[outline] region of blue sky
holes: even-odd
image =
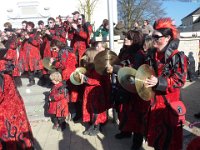
[[[181,23],[181,19],[183,18],[199,7],[200,7],[200,2],[196,3],[198,2],[187,2],[171,1],[163,1],[163,6],[162,6],[165,10],[167,14],[165,15],[168,17],[170,17],[175,20],[175,23],[178,27]]]

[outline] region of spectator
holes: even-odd
[[[102,36],[103,41],[107,41],[106,40],[109,34],[109,23],[108,19],[104,19],[101,26],[96,30],[94,34],[94,38],[97,37]]]
[[[193,52],[190,52],[188,56],[188,63],[189,63],[188,67],[188,71],[187,76],[188,74],[188,79],[191,83],[194,79],[195,75],[195,60],[193,56]]]
[[[141,30],[141,27],[137,21],[135,21],[132,27],[132,30]]]
[[[126,30],[125,27],[125,23],[124,25],[123,21],[119,21],[115,27],[114,30],[114,35],[120,35],[120,39],[123,40],[125,37]]]
[[[143,32],[144,36],[149,35],[151,35],[153,31],[153,27],[150,25],[148,20],[144,20],[142,28],[142,34]]]

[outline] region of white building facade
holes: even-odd
[[[66,16],[70,14],[75,11],[79,11],[80,9],[80,4],[79,0],[50,0],[52,1],[46,0],[8,0],[4,1],[5,4],[0,6],[0,29],[3,29],[3,24],[7,21],[11,22],[12,23],[14,28],[19,28],[21,27],[21,23],[23,20],[32,21],[34,22],[37,27],[37,21],[42,20],[47,24],[47,19],[50,17],[55,17],[60,15],[62,16]],[[95,5],[94,14],[93,12],[91,23],[95,25],[95,28],[98,28],[101,24],[103,20],[104,19],[108,19],[108,9],[107,2],[109,0],[98,0],[96,7]],[[113,20],[116,24],[117,22],[117,0],[113,0]],[[82,13],[84,12],[79,12]]]

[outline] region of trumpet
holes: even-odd
[[[43,37],[46,35],[46,31],[50,29],[50,27],[46,27],[42,29],[39,29],[42,31],[38,31],[42,38]]]

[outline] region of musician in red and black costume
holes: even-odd
[[[49,106],[48,113],[52,115],[52,119],[54,126],[53,124],[53,129],[62,130],[62,131],[65,130],[66,126],[65,118],[69,115],[68,106],[69,99],[69,95],[66,82],[67,81],[63,81],[62,78],[61,74],[59,72],[55,72],[51,74],[50,73],[50,78],[52,81],[54,85],[51,90],[49,96]]]
[[[40,79],[42,75],[41,71],[43,68],[43,66],[40,54],[40,45],[42,40],[40,39],[40,35],[36,32],[34,30],[34,23],[32,22],[27,22],[27,34],[25,35],[25,39],[23,45],[21,49],[23,49],[20,51],[24,52],[20,55],[23,55],[19,61],[23,64],[24,70],[25,71],[27,71],[29,75],[29,84],[26,86],[31,86],[35,84],[34,75],[35,72],[38,72]]]
[[[38,21],[38,26],[37,31],[39,35],[40,33],[41,38],[41,42],[40,49],[41,58],[43,58],[44,52],[44,51],[46,44],[43,40],[44,40],[44,36],[43,38],[44,34],[43,36],[45,29],[46,31],[46,28],[43,21],[41,20]]]
[[[79,14],[78,23],[79,24],[75,23],[75,22],[71,24],[71,25],[73,29],[73,39],[71,41],[71,46],[69,47],[72,47],[77,57],[77,60],[80,64],[80,60],[85,52],[87,47],[87,41],[89,36],[89,32],[87,27],[83,24],[85,23],[83,19],[84,19],[81,14],[80,16]]]
[[[74,35],[74,28],[72,27],[72,23],[78,24],[78,19],[80,15],[81,14],[77,11],[74,11],[72,14],[67,16],[65,24],[65,28],[67,33],[67,39],[70,44],[69,45],[69,46],[73,46],[71,44],[71,40],[73,39]]]
[[[69,80],[71,74],[76,68],[77,64],[76,57],[73,51],[73,49],[67,46],[63,43],[57,40],[53,40],[51,43],[51,56],[52,54],[51,61],[52,64],[56,69],[61,71],[63,80]]]
[[[50,17],[49,19],[48,17],[48,26],[46,31],[45,34],[43,41],[47,44],[44,45],[46,45],[44,50],[44,54],[43,57],[51,57],[50,45],[52,40],[57,40],[63,42],[65,45],[66,41],[66,32],[65,32],[63,27],[57,27],[56,23],[54,18]]]
[[[180,90],[183,86],[186,81],[187,69],[187,61],[186,57],[183,52],[179,52],[177,49],[179,44],[178,36],[178,32],[171,18],[160,18],[154,23],[154,27],[155,31],[153,32],[152,36],[154,40],[154,46],[156,50],[151,52],[148,57],[150,65],[152,65],[155,71],[156,75],[151,77],[145,81],[146,87],[152,87],[155,92],[155,97],[151,101],[151,110],[149,113],[148,124],[148,132],[147,137],[148,145],[152,146],[157,150],[165,149],[172,150],[182,150],[183,134],[182,123],[177,120],[173,120],[174,124],[170,121],[174,116],[174,112],[169,106],[173,102],[177,102],[181,100],[180,94]],[[180,112],[184,110],[180,108]]]
[[[65,80],[67,83],[69,90],[69,96],[70,96],[69,100],[69,104],[71,116],[71,119],[73,119],[78,116],[77,112],[79,112],[79,106],[78,108],[79,103],[79,101],[81,98],[80,90],[81,91],[80,87],[73,85],[69,79],[72,72],[75,71],[77,64],[76,57],[74,53],[72,48],[67,46],[61,42],[56,40],[53,40],[51,43],[51,51],[52,55],[51,62],[54,67],[61,72],[63,80]]]
[[[22,84],[20,77],[20,72],[18,58],[18,52],[17,48],[19,47],[21,42],[20,43],[20,39],[17,37],[18,36],[14,34],[14,29],[10,28],[6,28],[5,31],[7,36],[5,36],[9,39],[6,40],[5,46],[8,50],[5,56],[5,59],[15,66],[14,71],[13,69],[12,75],[14,78],[15,82],[17,86],[21,86]]]
[[[73,20],[73,15],[69,15],[66,17],[66,21],[64,21],[63,26],[66,32],[67,45],[68,43],[69,47],[71,45],[71,41],[73,38],[73,29],[71,25],[74,21]]]
[[[27,117],[26,111],[25,109],[23,100],[18,91],[14,83],[14,81],[11,75],[10,74],[12,71],[14,66],[11,65],[7,63],[7,61],[0,58],[0,149],[3,150],[30,150],[34,149],[33,146],[33,139],[31,127]]]
[[[87,71],[85,75],[84,74],[80,74],[81,82],[85,84],[85,88],[83,96],[82,109],[83,118],[83,122],[86,123],[86,128],[84,132],[82,133],[85,135],[89,135],[93,136],[98,134],[100,131],[100,125],[105,123],[107,121],[106,104],[107,104],[103,87],[102,80],[103,82],[104,77],[96,72],[95,69],[93,61],[94,61],[94,58],[99,51],[95,50],[95,48],[89,48],[91,49],[87,49],[85,56],[86,56],[85,66]]]
[[[116,87],[116,89],[113,89],[113,99],[115,103],[114,107],[115,107],[118,113],[119,122],[119,127],[120,133],[119,133],[114,136],[118,139],[129,138],[132,136],[132,131],[133,133],[133,142],[132,149],[134,150],[138,150],[141,148],[143,141],[143,137],[144,135],[146,122],[145,117],[148,112],[148,110],[150,103],[141,99],[137,93],[131,93],[124,89],[117,82]],[[119,56],[118,56],[121,62],[117,65],[112,66],[108,66],[107,71],[110,73],[117,73],[120,68],[125,66],[129,67],[133,67],[134,69],[138,69],[141,65],[145,63],[145,55],[143,51],[143,35],[141,31],[137,30],[131,30],[126,33],[126,35],[124,41],[124,45],[120,51]]]
[[[93,33],[93,28],[91,24],[89,23],[91,22],[86,22],[85,17],[85,15],[81,14],[83,21],[83,27],[87,32],[88,36],[86,42],[86,47],[89,48],[90,48],[90,44],[92,43],[90,43],[91,37],[92,31]]]
[[[63,24],[62,20],[60,16],[58,16],[57,18],[56,16],[55,22],[56,26],[55,24],[56,29],[55,27],[56,31],[55,33],[56,37],[54,39],[54,40],[58,40],[65,44],[66,44],[66,32],[64,27]]]

